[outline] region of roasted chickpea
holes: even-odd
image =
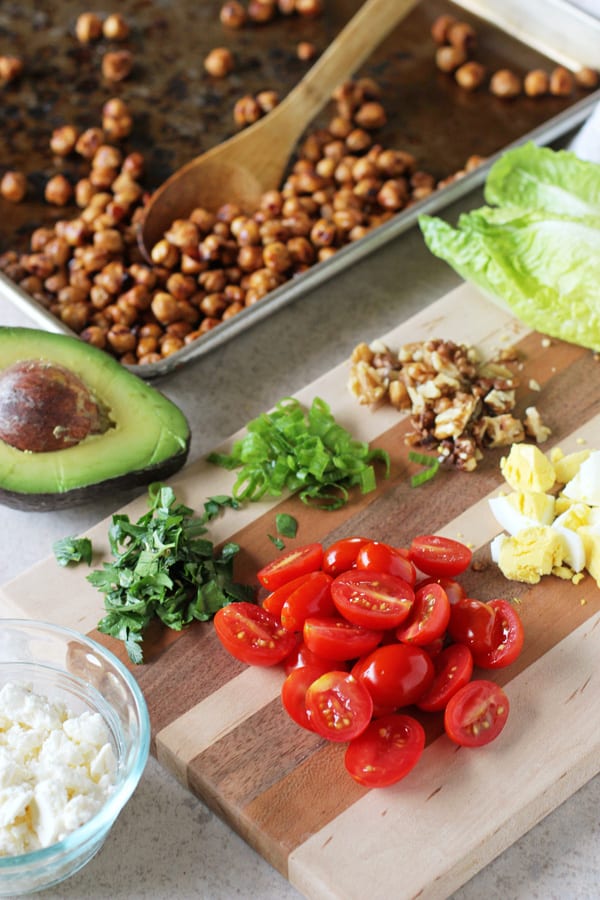
[[[599,73],[591,67],[585,66],[575,71],[574,75],[577,85],[586,89],[593,89],[597,87],[599,82]]]
[[[53,130],[50,140],[50,149],[55,155],[63,157],[69,155],[74,149],[79,136],[78,130],[73,125],[64,125]]]
[[[276,6],[274,0],[249,0],[247,11],[248,16],[250,20],[258,24],[266,23],[272,20],[276,14]]]
[[[469,91],[473,91],[478,89],[482,85],[485,78],[485,67],[480,63],[472,60],[465,63],[456,70],[455,77],[457,84],[462,88]]]
[[[329,246],[334,243],[337,236],[337,228],[333,222],[322,218],[316,221],[310,231],[310,239],[313,245],[317,247]]]
[[[133,151],[124,158],[121,169],[122,173],[130,176],[133,180],[138,180],[143,176],[145,167],[143,155],[137,151]]]
[[[235,123],[239,126],[244,127],[254,123],[261,117],[262,111],[258,102],[255,98],[250,95],[244,95],[235,102],[233,110],[233,116]]]
[[[19,203],[24,199],[27,192],[27,180],[25,175],[17,171],[11,170],[4,173],[0,182],[0,194],[4,199],[14,203]]]
[[[380,206],[388,210],[397,211],[403,208],[407,203],[409,196],[408,186],[406,180],[401,178],[387,180],[381,187],[377,195],[377,200]]]
[[[88,305],[84,302],[76,302],[68,302],[61,306],[60,313],[60,318],[69,328],[77,333],[81,332],[87,323],[88,313]]]
[[[82,132],[78,138],[75,145],[75,150],[78,154],[87,159],[92,159],[97,150],[105,141],[105,135],[102,129],[98,127],[91,127]]]
[[[346,136],[346,146],[351,154],[363,152],[371,146],[372,142],[372,138],[368,131],[362,128],[355,128]]]
[[[279,96],[277,92],[273,90],[266,90],[259,92],[256,96],[256,100],[262,112],[265,114],[273,110],[279,104]]]
[[[135,335],[132,331],[130,327],[124,324],[114,324],[107,333],[107,341],[115,352],[120,355],[135,351],[137,340]]]
[[[17,79],[22,73],[24,68],[24,64],[21,58],[16,56],[0,55],[0,81],[7,83],[9,83]]]
[[[215,318],[219,318],[227,307],[228,303],[224,293],[221,292],[207,293],[200,302],[199,307],[202,313],[206,316]]]
[[[178,261],[179,257],[178,249],[171,243],[165,239],[160,239],[152,248],[150,254],[152,261],[156,264],[170,269],[174,268]]]
[[[245,9],[238,0],[227,0],[221,8],[219,16],[221,23],[225,26],[231,28],[240,28],[247,22],[247,14]]]
[[[109,40],[121,41],[127,39],[130,33],[130,29],[128,24],[123,15],[119,13],[111,13],[105,20],[102,27],[102,32],[105,38]]]
[[[296,53],[297,58],[303,61],[309,61],[315,58],[317,54],[317,49],[314,44],[308,41],[301,41],[297,44]]]
[[[64,206],[68,204],[72,197],[73,193],[73,188],[65,175],[57,174],[49,179],[44,190],[44,196],[47,203],[59,206]]]
[[[448,42],[448,30],[458,22],[455,17],[449,14],[445,14],[437,17],[434,21],[431,27],[431,35],[433,39],[438,45],[442,45]]]
[[[436,52],[435,59],[436,65],[439,70],[448,73],[452,72],[465,63],[467,59],[467,53],[464,48],[451,45],[443,45],[438,48]]]
[[[277,8],[280,14],[286,16],[292,15],[295,11],[295,0],[277,0]]]
[[[104,329],[96,325],[90,325],[82,330],[79,335],[81,339],[87,343],[100,349],[105,349],[107,342],[107,331]]]
[[[354,120],[359,126],[368,130],[376,129],[385,125],[387,118],[384,108],[381,103],[374,101],[368,101],[361,105],[354,115]]]
[[[534,69],[527,73],[524,79],[523,85],[525,94],[530,97],[542,96],[548,93],[549,89],[549,75],[542,69]]]
[[[177,321],[180,317],[179,305],[177,300],[169,293],[165,291],[156,291],[151,302],[151,310],[158,321],[164,325]]]
[[[466,22],[456,22],[449,27],[447,33],[447,40],[453,46],[463,50],[467,53],[472,52],[476,44],[476,34],[474,28]]]
[[[193,222],[188,219],[180,219],[173,221],[165,235],[166,241],[176,247],[181,248],[196,245],[199,241],[199,229]]]
[[[218,78],[222,78],[228,75],[234,68],[234,59],[231,51],[223,47],[218,47],[211,50],[206,57],[204,61],[204,67],[207,73],[213,77]]]
[[[146,357],[150,354],[156,353],[159,345],[158,337],[152,336],[140,336],[137,343],[136,352],[138,358]]]
[[[556,66],[550,74],[550,82],[549,89],[551,94],[555,96],[568,96],[573,92],[575,85],[575,79],[573,74],[563,66]]]
[[[264,265],[275,272],[280,273],[285,273],[291,267],[292,259],[289,250],[284,242],[274,241],[263,248],[263,255]]]
[[[323,4],[322,0],[295,0],[295,10],[300,16],[308,18],[315,18],[321,15],[323,10]]]
[[[489,88],[491,93],[497,97],[507,99],[511,99],[517,96],[522,92],[523,86],[520,77],[509,69],[502,69],[495,72],[491,77]]]
[[[162,356],[166,357],[180,350],[184,346],[184,342],[183,338],[172,334],[167,334],[160,343],[160,351]]]
[[[224,321],[229,319],[236,315],[244,309],[244,303],[236,301],[234,301],[227,306],[222,315],[222,320]],[[200,328],[202,331],[204,323],[201,323]],[[215,326],[211,325],[206,328],[207,329]],[[209,319],[208,321],[213,321]]]
[[[246,272],[251,272],[263,267],[263,249],[259,246],[253,245],[241,246],[237,256],[237,263],[242,270]]]
[[[119,50],[106,52],[102,59],[101,67],[103,76],[107,81],[118,82],[126,79],[130,74],[133,68],[133,56],[131,52],[127,50]]]
[[[75,25],[75,33],[77,40],[81,43],[87,44],[99,39],[102,34],[102,20],[100,16],[93,12],[83,12],[77,18]]]

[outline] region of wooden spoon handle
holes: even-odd
[[[331,98],[333,91],[354,73],[388,34],[416,5],[419,0],[367,0],[342,30],[301,81],[275,109],[280,127],[284,118],[287,135],[295,132],[296,138],[300,135],[308,123]]]

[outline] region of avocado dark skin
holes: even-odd
[[[166,479],[183,466],[189,453],[190,431],[186,418],[178,407],[107,354],[77,339],[33,329],[0,327],[0,502],[16,509],[38,511],[66,508]]]

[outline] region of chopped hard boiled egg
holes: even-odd
[[[543,575],[555,574],[561,577],[581,578],[585,568],[600,585],[600,451],[582,451],[566,455],[556,448],[546,457],[536,445],[515,444],[501,463],[501,469],[513,492],[490,498],[489,503],[494,517],[508,534],[498,535],[491,544],[492,557],[507,578],[533,584],[538,582]],[[546,492],[562,484],[563,490],[555,497]]]
[[[516,491],[546,492],[554,486],[556,478],[553,464],[537,445],[531,444],[520,443],[512,445],[508,456],[501,459],[500,466],[506,482]]]
[[[600,451],[593,451],[581,464],[576,473],[564,487],[563,492],[566,497],[593,506],[600,506]]]
[[[501,535],[494,549],[494,554],[502,572],[508,579],[534,584],[540,581],[542,575],[551,574],[553,569],[561,564],[563,559],[563,544],[560,535],[551,526],[535,525],[523,529],[513,536]]]

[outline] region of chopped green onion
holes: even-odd
[[[410,461],[424,466],[424,469],[411,477],[411,487],[417,487],[432,479],[436,474],[440,465],[439,460],[435,457],[413,451],[410,451],[408,455]]]
[[[246,435],[234,443],[230,454],[211,453],[207,460],[230,470],[240,469],[232,490],[233,497],[239,501],[261,499],[264,495],[279,496],[285,491],[298,493],[302,502],[326,509],[337,509],[347,502],[349,489],[358,485],[364,494],[376,488],[374,462],[384,462],[386,478],[390,469],[389,455],[381,449],[371,450],[368,444],[354,439],[351,434],[336,422],[326,402],[318,397],[307,412],[295,398],[283,398],[271,412],[262,414],[248,424]]]

